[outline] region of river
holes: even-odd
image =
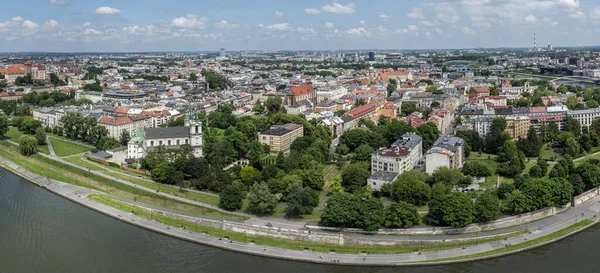
[[[472,263],[467,263],[434,267],[392,268],[368,268],[310,264],[259,257],[226,251],[175,239],[132,226],[73,203],[36,186],[5,170],[0,168],[0,273],[23,273],[43,272],[47,273],[94,272],[160,273],[171,272],[287,272],[333,273],[386,272],[426,273],[449,272],[495,273],[514,272],[537,272],[544,273],[575,272],[580,273],[597,272],[600,264],[597,254],[600,250],[600,226],[594,227],[557,243],[516,255]]]

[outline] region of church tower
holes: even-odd
[[[203,156],[202,149],[203,151],[202,127],[202,122],[198,120],[197,113],[195,110],[191,109],[187,112],[184,124],[187,128],[188,126],[190,140],[189,142],[191,145],[193,150],[194,156],[199,157]]]

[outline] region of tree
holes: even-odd
[[[501,150],[505,142],[510,139],[510,134],[504,130],[506,130],[506,119],[497,118],[492,121],[489,133],[485,140],[485,144],[484,148],[485,152],[493,154],[498,154]]]
[[[568,116],[569,117],[566,117],[563,128],[564,133],[565,132],[569,132],[573,134],[573,135],[577,137],[580,134],[581,130],[581,126],[578,120],[577,120],[572,117]]]
[[[268,184],[263,182],[253,184],[248,196],[249,204],[249,210],[253,213],[261,215],[268,214],[273,212],[278,203],[281,198],[281,194],[272,194],[269,189]]]
[[[5,135],[8,131],[9,130],[9,126],[10,124],[7,116],[3,114],[1,114],[0,117],[0,136],[5,136]]]
[[[506,199],[507,195],[515,190],[515,185],[511,183],[501,183],[496,192],[499,199]]]
[[[440,134],[440,133],[436,125],[430,122],[428,122],[417,128],[417,134],[422,137],[422,146],[424,150],[429,150],[438,138]]]
[[[282,100],[281,97],[277,96],[269,96],[265,102],[265,106],[269,113],[271,113],[271,114],[279,112],[283,110]]]
[[[347,191],[352,193],[357,192],[367,183],[367,179],[369,178],[371,174],[369,170],[369,163],[365,162],[360,162],[358,163],[353,163],[346,166],[342,172],[342,184]]]
[[[416,207],[406,202],[402,202],[392,203],[384,209],[383,216],[383,226],[390,228],[406,228],[420,224],[420,217]]]
[[[219,207],[227,210],[234,211],[241,209],[243,205],[244,194],[243,193],[243,189],[239,184],[234,183],[223,188],[219,195]]]
[[[354,225],[357,227],[367,231],[374,231],[378,230],[381,226],[383,222],[383,216],[384,206],[382,202],[378,199],[367,199],[365,200],[360,200],[359,202],[356,221]]]
[[[462,173],[466,175],[469,175],[473,177],[486,177],[492,175],[492,171],[490,167],[483,161],[469,161],[465,162],[462,169]]]
[[[517,146],[519,150],[524,152],[524,154],[528,157],[538,157],[540,153],[540,151],[543,145],[542,141],[540,140],[534,127],[532,125],[529,129],[527,138],[522,139],[518,139]]]
[[[563,178],[556,178],[552,180],[553,199],[554,205],[563,206],[569,203],[574,193],[573,185],[570,182]]]
[[[197,81],[198,79],[198,77],[196,73],[193,72],[189,75],[188,80],[191,81]]]
[[[426,217],[427,223],[439,225],[449,225],[453,227],[464,227],[472,223],[475,219],[475,206],[469,196],[463,193],[453,192],[444,196],[439,199],[435,199],[429,202],[429,211]]]
[[[472,183],[472,178],[467,176],[463,175],[460,170],[447,167],[441,167],[436,169],[432,175],[432,180],[431,178],[430,184],[434,184],[439,182],[449,186],[460,185],[468,185]]]
[[[337,227],[349,227],[353,226],[356,221],[357,217],[357,213],[359,200],[357,196],[347,193],[340,193],[332,196],[328,199],[326,206],[321,216],[321,222],[324,226]]]
[[[341,177],[338,175],[336,175],[333,179],[333,181],[329,184],[328,189],[332,194],[338,194],[344,192],[344,189],[341,183]]]
[[[421,206],[427,203],[431,196],[431,188],[428,184],[424,182],[427,176],[415,170],[411,170],[403,173],[392,183],[392,195],[393,199],[397,202],[402,201],[407,202],[416,206]]]
[[[525,156],[522,152],[517,149],[516,145],[513,141],[507,140],[504,143],[504,144],[500,154],[497,158],[497,160],[500,164],[497,170],[499,174],[511,177],[521,173],[525,166]]]
[[[417,108],[415,103],[411,102],[403,102],[401,108],[401,113],[406,116],[411,114],[411,113],[415,112]]]
[[[570,176],[569,181],[571,183],[574,193],[573,191],[573,196],[576,196],[582,194],[585,190],[586,185],[584,184],[582,179],[580,175],[578,174],[574,174]]]
[[[285,200],[289,194],[291,189],[292,185],[296,184],[298,185],[302,185],[302,181],[299,176],[295,175],[284,175],[286,176],[273,178],[267,181],[269,187],[272,193],[277,194],[275,193],[280,193]]]
[[[38,142],[36,138],[31,136],[23,135],[19,138],[19,150],[22,155],[29,156],[36,153],[38,149]]]
[[[34,136],[36,138],[38,145],[45,145],[46,143],[46,134],[44,128],[41,128],[41,127],[37,129]]]
[[[513,213],[521,213],[529,211],[527,202],[528,204],[527,196],[520,191],[521,190],[516,189],[516,190],[506,194],[506,199],[504,208],[506,212]]]
[[[397,89],[397,81],[393,79],[391,79],[388,84],[386,89],[387,91],[387,95],[388,97],[392,95]]]
[[[131,138],[128,130],[123,130],[120,136],[120,142],[121,146],[127,146],[128,143]]]
[[[538,165],[534,165],[529,171],[529,175],[533,178],[542,178],[544,175],[540,166]]]
[[[370,163],[371,157],[372,152],[373,154],[374,149],[370,146],[367,144],[362,144],[362,145],[358,147],[355,151],[355,155],[354,155],[353,160],[354,162],[369,161]]]
[[[291,186],[290,193],[287,199],[286,216],[292,218],[296,218],[303,215],[311,214],[313,210],[314,206],[318,204],[318,193],[311,189],[312,188],[304,187],[298,184],[292,184]]]
[[[539,166],[542,172],[543,176],[545,176],[548,171],[548,164],[546,160],[542,159],[538,159],[536,163],[537,166]]]
[[[573,173],[579,175],[585,185],[585,190],[587,190],[600,186],[600,169],[597,164],[595,164],[590,161],[587,161],[582,164],[578,166]],[[559,164],[555,165],[555,169],[556,168]],[[565,177],[564,175],[560,177]]]
[[[575,138],[569,138],[566,140],[565,147],[565,154],[574,157],[578,156],[580,153],[581,148],[579,143],[578,142]]]
[[[107,150],[117,148],[120,146],[120,142],[116,139],[112,137],[105,137],[101,139],[100,140],[96,146],[99,150]]]
[[[477,199],[475,203],[475,218],[477,222],[482,223],[488,223],[492,221],[497,219],[501,215],[500,206],[500,202],[497,196],[494,192],[490,191],[486,191],[481,195]]]
[[[259,171],[253,167],[251,166],[244,166],[240,171],[240,179],[241,177],[243,183],[247,185],[251,182],[254,177],[260,177],[261,175]]]

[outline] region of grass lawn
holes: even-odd
[[[495,158],[497,155],[483,153],[479,154],[478,152],[471,152],[468,157],[467,160],[478,159],[478,160],[482,159],[486,160]]]
[[[301,251],[307,249],[316,252],[328,253],[333,249],[336,253],[357,254],[365,251],[371,254],[393,254],[412,253],[416,250],[428,252],[452,249],[464,246],[472,246],[502,240],[506,237],[514,237],[528,232],[527,230],[486,238],[451,243],[427,245],[389,246],[367,246],[322,244],[278,239],[254,236],[249,235],[242,233],[225,231],[220,229],[200,226],[196,224],[159,215],[152,214],[148,211],[104,196],[93,195],[90,199],[126,212],[134,212],[137,216],[149,219],[158,219],[159,222],[170,226],[177,227],[183,226],[188,230],[193,232],[206,233],[213,237],[224,238],[226,235],[231,240],[246,243],[252,242],[258,245],[268,246]]]
[[[509,252],[536,245],[548,242],[569,234],[576,231],[581,229],[594,223],[595,222],[589,219],[584,220],[564,229],[558,231],[554,233],[532,240],[527,241],[507,247],[486,252],[475,254],[446,259],[436,260],[434,261],[451,261],[469,259],[480,258],[493,255]]]
[[[19,142],[20,135],[21,137],[23,134],[22,132],[18,131],[17,127],[11,126],[10,125],[8,132],[4,136],[17,143]]]
[[[91,151],[91,148],[84,146],[80,145],[75,142],[68,141],[56,138],[54,138],[50,137],[49,139],[52,145],[57,156],[61,156],[62,157],[81,153]]]
[[[79,166],[95,171],[104,171],[106,170],[88,160],[85,159],[80,156],[74,156],[70,157],[62,158],[66,161]]]
[[[157,206],[161,206],[177,210],[235,220],[244,220],[247,218],[193,205],[166,197],[154,193],[141,190],[88,172],[39,155],[34,155],[27,157],[20,155],[17,151],[18,147],[5,142],[1,142],[0,155],[12,161],[31,172],[52,179],[109,193],[129,199]]]

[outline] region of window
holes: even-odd
[[[154,146],[154,141],[150,141],[150,146]]]
[[[171,146],[171,140],[168,140],[168,146]]]
[[[161,139],[159,142],[159,145],[163,145],[163,141]]]
[[[188,144],[188,139],[185,139],[185,144]]]
[[[373,185],[376,186],[376,182],[373,182]]]
[[[263,140],[266,140],[266,136],[263,136]]]
[[[273,140],[273,137],[270,137],[270,140]]]
[[[180,145],[180,140],[178,140],[180,139],[176,140],[177,145]]]

